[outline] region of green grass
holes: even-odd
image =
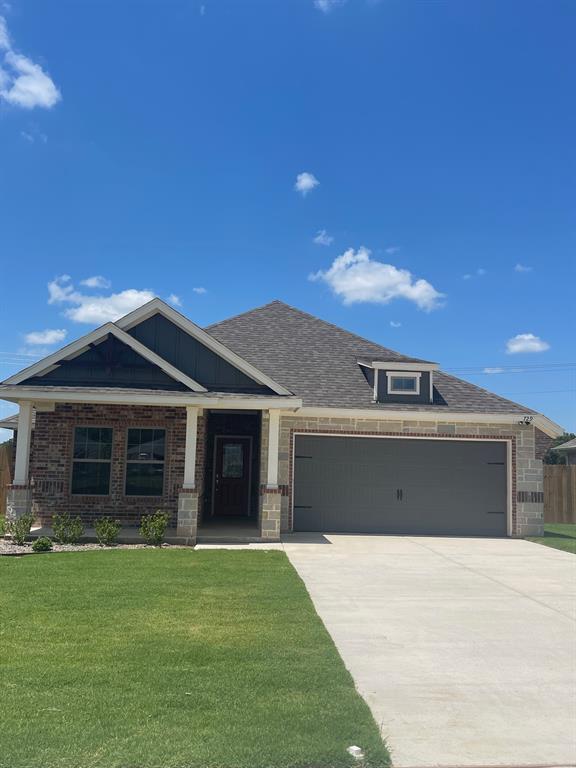
[[[528,537],[530,541],[538,543],[568,552],[576,554],[576,524],[551,524],[549,523],[544,525],[544,536],[540,537]]]
[[[0,558],[0,765],[4,768],[176,768],[259,768],[347,766],[353,762],[344,750],[353,743],[365,748],[370,766],[388,765],[388,756],[370,711],[357,692],[302,583],[282,552],[191,551],[182,549],[97,551]]]

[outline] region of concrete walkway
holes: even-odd
[[[284,549],[307,586],[316,607],[389,744],[396,768],[419,766],[576,766],[576,556],[522,540],[293,534],[283,538]]]

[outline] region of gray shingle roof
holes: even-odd
[[[397,410],[399,406],[394,403],[373,403],[372,390],[362,372],[357,360],[392,360],[398,362],[428,362],[406,356],[358,336],[279,301],[274,301],[266,305],[209,326],[206,330],[240,356],[302,399],[304,407],[330,407],[381,410]],[[508,400],[467,382],[439,371],[434,371],[434,402],[429,404],[402,405],[402,410],[423,411],[447,411],[493,413],[536,413],[530,409]]]
[[[576,438],[574,438],[562,444],[555,447],[551,448],[551,450],[560,451],[566,451],[576,450]]]

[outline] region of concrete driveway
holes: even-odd
[[[521,540],[295,534],[284,538],[285,551],[306,584],[317,609],[390,746],[395,766],[495,766],[576,765],[576,556]]]

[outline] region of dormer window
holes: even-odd
[[[386,371],[387,381],[387,394],[416,395],[420,395],[420,373],[410,373],[391,371]]]

